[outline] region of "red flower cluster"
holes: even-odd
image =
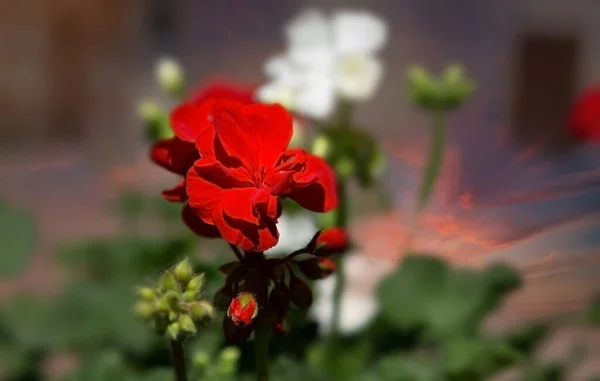
[[[293,132],[291,115],[280,105],[249,104],[251,97],[242,97],[239,92],[213,87],[194,100],[181,105],[171,114],[171,126],[176,134],[174,138],[160,141],[152,148],[151,157],[158,164],[171,171],[186,176],[175,188],[163,192],[163,196],[169,201],[188,202],[183,213],[183,219],[194,232],[206,236],[220,236],[230,243],[239,246],[246,251],[264,251],[276,245],[278,238],[276,223],[281,211],[280,197],[289,197],[305,208],[317,212],[325,212],[337,207],[337,195],[333,171],[324,160],[299,149],[287,149]]]
[[[595,142],[600,143],[600,85],[589,89],[581,94],[576,100],[570,112],[568,119],[568,128],[572,135],[577,139],[584,142]]]

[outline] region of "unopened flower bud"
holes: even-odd
[[[273,325],[273,332],[278,335],[282,335],[286,333],[287,327],[287,323],[284,317],[277,317],[274,322]]]
[[[195,301],[198,297],[198,292],[196,291],[185,291],[183,294],[183,300],[186,302],[191,302]]]
[[[470,96],[474,89],[474,85],[470,80],[465,77],[462,67],[455,65],[451,65],[446,69],[442,75],[442,79],[444,88],[444,92],[445,104],[448,109],[457,108]]]
[[[153,289],[148,287],[140,287],[136,290],[138,295],[142,300],[150,302],[154,300],[156,296],[156,295]]]
[[[171,272],[167,270],[161,277],[158,283],[158,287],[164,292],[170,290],[177,290],[177,283],[175,278]]]
[[[193,270],[188,258],[186,258],[175,266],[173,272],[175,279],[186,286],[191,279],[193,274]]]
[[[178,62],[173,59],[167,58],[163,58],[158,63],[155,70],[155,73],[157,81],[163,90],[175,96],[180,96],[183,90],[184,84],[184,80],[183,71]]]
[[[294,304],[300,308],[305,309],[310,307],[313,299],[312,292],[309,286],[303,281],[297,277],[292,275],[290,280],[289,287],[289,295],[291,300]]]
[[[204,286],[205,282],[205,275],[206,274],[202,273],[200,274],[195,276],[191,279],[187,285],[186,290],[189,291],[193,291],[197,292],[201,291]]]
[[[162,314],[166,315],[169,311],[170,310],[169,305],[165,299],[164,298],[160,298],[155,301],[154,308],[156,312]]]
[[[181,332],[181,330],[180,326],[178,322],[175,322],[170,324],[167,328],[167,335],[173,340],[178,340],[180,336]]]
[[[171,310],[175,310],[175,311],[179,310],[180,296],[176,291],[170,291],[166,292],[163,297],[164,299],[167,303],[170,309]]]
[[[194,322],[190,316],[184,314],[179,317],[178,322],[181,329],[181,331],[191,334],[195,334],[197,330]]]
[[[214,315],[214,308],[208,302],[204,301],[199,301],[194,303],[189,307],[189,311],[191,315],[194,320],[200,322],[205,321],[211,319]]]
[[[298,267],[303,274],[309,279],[314,280],[318,280],[323,279],[335,272],[336,266],[335,262],[328,258],[311,258],[305,260],[297,261],[295,262]]]
[[[436,109],[442,106],[443,100],[441,94],[440,86],[437,82],[436,79],[429,75],[422,67],[415,66],[409,69],[408,74],[410,97],[411,99],[416,105],[425,109]]]
[[[233,321],[235,325],[243,327],[250,325],[255,317],[258,315],[258,305],[253,294],[248,292],[242,292],[235,297],[231,302],[228,309],[227,316]]]
[[[322,230],[316,234],[308,245],[308,249],[315,255],[321,257],[326,257],[331,255],[340,254],[346,251],[349,245],[349,238],[345,229],[337,227],[333,227]]]
[[[141,301],[135,304],[135,313],[141,318],[145,320],[151,319],[154,313],[154,308],[152,304],[152,303],[145,301]]]

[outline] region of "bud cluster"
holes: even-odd
[[[462,68],[457,65],[452,65],[447,67],[439,78],[435,78],[422,68],[417,66],[411,68],[408,73],[409,87],[409,92],[411,100],[418,106],[429,111],[441,111],[454,109],[460,107],[465,100],[470,96],[474,89],[474,83],[466,77]]]
[[[149,324],[157,333],[162,335],[166,334],[171,340],[181,340],[196,333],[197,329],[213,317],[214,309],[208,301],[202,299],[205,280],[203,274],[194,274],[192,267],[188,259],[185,259],[172,268],[163,273],[154,287],[140,287],[137,291],[139,299],[135,306],[135,311],[138,316]]]
[[[253,331],[255,322],[259,314],[263,315],[276,334],[283,334],[286,329],[286,317],[291,305],[304,309],[309,308],[313,300],[312,292],[307,281],[324,279],[335,272],[336,264],[329,256],[342,253],[348,249],[348,238],[344,230],[339,228],[330,228],[317,233],[306,247],[291,254],[284,258],[266,258],[263,253],[246,252],[242,260],[223,265],[220,270],[227,275],[225,286],[216,293],[213,301],[215,308],[227,311],[223,321],[223,329],[226,337],[230,342],[246,341]],[[306,258],[296,258],[304,253]]]

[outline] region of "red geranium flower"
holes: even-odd
[[[184,176],[200,156],[193,142],[185,141],[176,136],[170,139],[164,139],[155,143],[151,149],[150,156],[152,161],[171,172]],[[204,88],[187,102],[175,109],[171,115],[171,124],[181,120],[181,113],[192,107],[200,108],[202,104],[211,99],[232,100],[232,106],[238,106],[252,102],[253,96],[253,90],[240,88],[234,85],[223,82],[215,83]],[[213,226],[204,224],[186,205],[183,210],[183,221],[196,233],[209,236],[221,236]],[[181,179],[174,188],[163,191],[162,195],[166,200],[174,202],[186,202],[188,198],[185,189],[185,180]],[[210,114],[206,114],[205,119],[212,118]]]
[[[582,141],[600,142],[600,85],[595,87],[591,88],[584,92],[576,99],[575,103],[571,109],[568,120],[568,128],[575,138]]]
[[[178,138],[186,142],[195,143],[201,157],[188,172],[186,178],[186,188],[190,206],[205,224],[216,227],[225,240],[248,251],[263,251],[276,245],[278,238],[276,222],[281,212],[280,197],[289,197],[310,211],[323,212],[336,208],[337,196],[333,171],[325,161],[300,149],[286,150],[293,132],[291,115],[281,106],[260,104],[242,105],[238,102],[210,100],[198,107],[191,105],[183,106],[173,116],[172,126]]]

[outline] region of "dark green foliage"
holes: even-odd
[[[37,243],[37,227],[32,216],[26,212],[12,206],[5,202],[0,200],[0,241],[1,245],[0,254],[0,278],[17,275],[25,269],[33,253]]]

